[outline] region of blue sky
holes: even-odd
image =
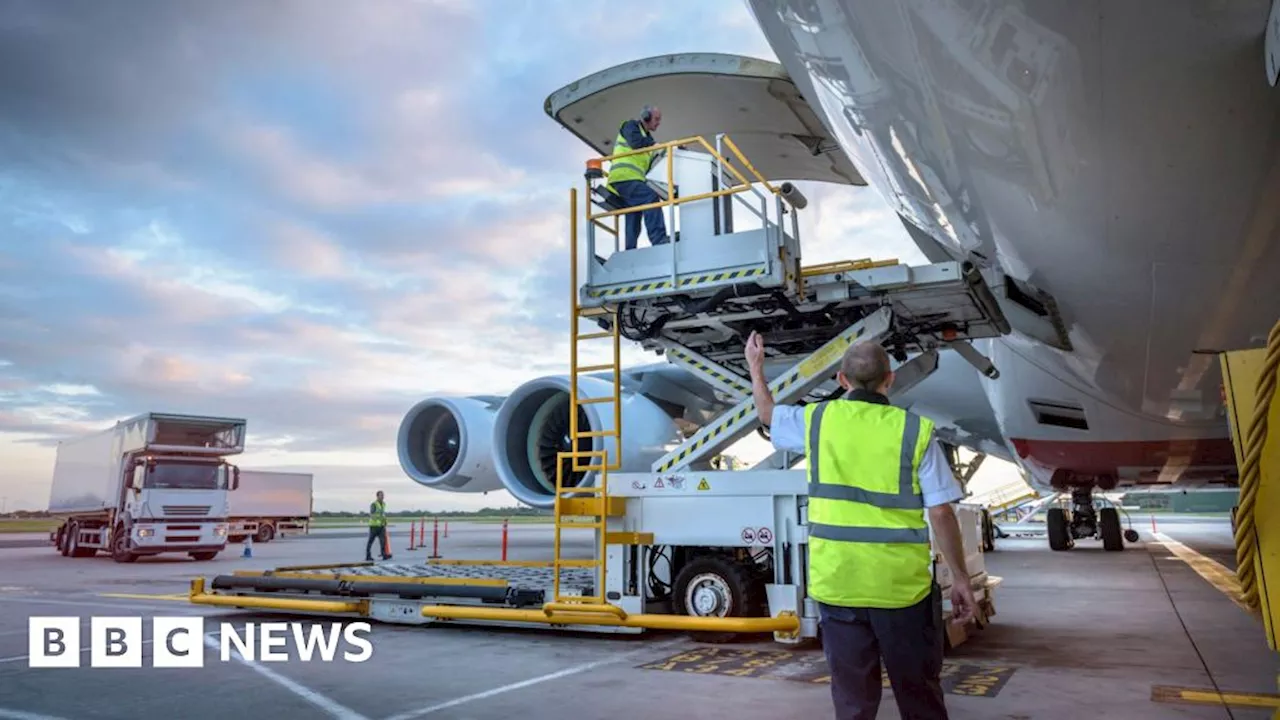
[[[317,510],[358,506],[378,487],[399,507],[460,508],[513,504],[505,492],[473,497],[419,489],[396,466],[394,436],[403,413],[428,393],[505,392],[527,379],[566,368],[567,190],[578,182],[586,148],[542,113],[545,96],[575,79],[620,62],[672,52],[723,52],[775,59],[741,0],[649,3],[629,9],[638,24],[619,42],[602,3],[503,0],[348,3],[165,0],[28,2],[0,2],[0,226],[0,493],[8,510],[45,508],[56,437],[103,428],[120,418],[152,410],[240,416],[250,421],[245,467],[290,467],[315,472]],[[801,228],[813,262],[872,255],[920,261],[887,208],[870,190],[815,188]]]

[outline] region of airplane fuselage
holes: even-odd
[[[1047,291],[1055,300],[1070,344],[1059,348],[1021,333],[978,344],[1002,372],[998,380],[981,379],[1001,436],[1040,488],[1224,479],[1236,470],[1215,356],[1207,351],[1260,346],[1280,312],[1274,279],[1280,276],[1280,89],[1267,83],[1263,45],[1269,1],[1227,3],[947,0],[888,2],[881,0],[750,0],[751,8],[778,58],[858,168],[901,218],[909,234],[931,260],[967,258]]]

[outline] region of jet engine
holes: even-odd
[[[537,508],[553,508],[557,453],[570,451],[570,380],[568,376],[548,376],[527,382],[511,393],[497,414],[493,432],[496,470],[507,490],[521,502]],[[622,440],[622,468],[612,472],[643,472],[681,440],[680,431],[670,415],[652,400],[641,394],[624,391],[621,396]],[[580,405],[577,410],[579,431],[613,431],[615,419],[611,402]],[[578,380],[579,399],[612,396],[613,380],[584,376]],[[563,481],[564,487],[591,487],[599,474],[596,470],[572,472],[573,460],[565,459]],[[617,441],[612,437],[588,437],[579,440],[578,450],[607,450],[610,464],[617,460]],[[578,467],[597,465],[601,462],[600,456],[587,456],[576,461]]]
[[[421,485],[451,492],[485,492],[502,489],[503,485],[495,471],[491,443],[495,414],[503,399],[485,396],[465,397],[432,397],[419,402],[405,416],[399,428],[397,447],[401,467],[410,478]]]

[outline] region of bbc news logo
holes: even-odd
[[[206,635],[205,618],[188,616],[156,616],[151,618],[151,637],[144,637],[143,617],[92,617],[87,642],[82,642],[81,617],[29,617],[29,666],[33,668],[82,668],[86,647],[91,668],[143,668],[143,645],[152,645],[151,668],[199,668],[205,665],[206,648],[217,647],[219,661],[230,662],[236,655],[247,661],[286,662],[291,660],[290,641],[301,662],[366,662],[372,655],[372,644],[362,635],[372,631],[369,623],[329,623],[327,628],[318,623],[246,623],[240,628],[230,623],[219,623],[217,640]]]

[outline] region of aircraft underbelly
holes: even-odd
[[[975,255],[1051,293],[1063,314],[1073,348],[1064,352],[1014,336],[993,345],[1003,377],[983,383],[1005,434],[1025,456],[1051,469],[1073,465],[1134,474],[1136,468],[1168,464],[1170,442],[1193,466],[1216,467],[1227,430],[1221,408],[1217,359],[1194,351],[1257,346],[1280,315],[1273,279],[1280,275],[1280,124],[1280,93],[1267,84],[1261,48],[1270,0],[1230,3],[1002,1],[990,0],[885,3],[876,0],[750,0],[757,19],[783,65],[871,185],[904,217],[958,255]],[[1091,407],[1087,431],[1037,423],[1027,398],[1038,394],[1041,400]],[[1128,450],[1080,443],[1129,443]],[[1185,444],[1197,438],[1210,444],[1188,449]]]

